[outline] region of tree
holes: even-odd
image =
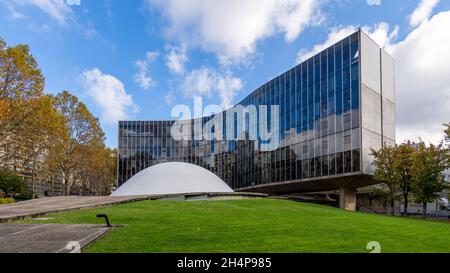
[[[19,176],[15,173],[9,170],[5,169],[0,169],[0,190],[4,192],[8,197],[13,197],[17,194],[23,193],[25,188],[25,184],[23,178]]]
[[[81,168],[84,160],[87,160],[86,156],[89,149],[85,148],[95,143],[104,143],[104,134],[97,119],[91,114],[87,108],[78,98],[67,91],[64,91],[53,98],[54,105],[60,114],[64,117],[67,131],[67,137],[59,140],[58,146],[61,150],[53,153],[50,157],[54,166],[61,172],[66,195],[70,195],[72,186],[76,183],[76,179],[81,177]]]
[[[42,95],[44,84],[44,79],[35,59],[31,54],[27,45],[17,45],[13,47],[8,47],[3,39],[0,38],[0,79],[3,79],[0,83],[0,99],[11,98],[29,99],[38,97]]]
[[[97,188],[100,195],[110,194],[112,191],[112,187],[116,186],[117,176],[117,149],[111,149],[105,146],[102,151],[101,156],[99,161],[101,164],[99,170],[101,171],[97,173],[98,180],[98,184],[94,186]]]
[[[414,195],[416,201],[423,204],[423,216],[426,217],[426,209],[427,203],[433,202],[440,197],[440,195],[444,189],[448,188],[447,184],[444,180],[444,172],[449,166],[447,152],[443,147],[442,143],[436,146],[432,144],[427,148],[424,142],[418,144],[414,159],[413,170],[412,174],[413,179],[412,188]]]
[[[407,215],[409,196],[411,192],[412,175],[413,159],[415,150],[414,143],[408,142],[392,147],[387,146],[377,151],[372,150],[372,154],[374,157],[375,173],[374,171],[375,179],[387,185],[389,192],[392,207],[394,201],[397,197],[397,193],[399,190],[404,202],[404,214]]]
[[[446,124],[443,125],[446,127],[445,131],[446,137],[450,142],[450,123]]]
[[[384,184],[387,189],[386,193],[391,207],[391,213],[394,214],[395,212],[395,202],[398,198],[399,193],[400,189],[400,178],[394,164],[396,160],[397,150],[397,146],[386,146],[381,149],[377,151],[372,149],[371,154],[374,158],[373,164],[375,165],[374,177],[376,180]]]
[[[78,154],[84,157],[84,159],[77,172],[77,185],[81,195],[101,195],[110,194],[112,188],[116,180],[116,160],[115,151],[108,148],[102,143],[95,143],[81,148],[82,152]]]
[[[0,39],[0,167],[12,170],[22,175],[31,186],[33,196],[35,181],[47,182],[53,190],[57,184],[63,185],[65,194],[70,194],[73,185],[82,190],[84,194],[107,194],[115,180],[115,172],[110,150],[104,145],[105,136],[98,121],[78,98],[65,91],[56,96],[43,95],[44,79],[36,61],[30,53],[29,47],[25,45],[7,46],[4,40]]]
[[[37,172],[45,160],[45,156],[58,135],[62,133],[62,119],[53,107],[51,99],[43,94],[44,78],[35,59],[31,54],[28,45],[17,45],[9,48],[0,37],[0,152],[0,166],[22,173],[30,181],[32,191]]]
[[[402,144],[397,147],[396,152],[395,160],[393,166],[396,171],[399,178],[399,183],[400,189],[402,193],[404,204],[404,215],[407,215],[409,196],[411,192],[412,176],[412,170],[413,166],[415,149],[414,144],[408,141],[408,142]]]
[[[29,51],[29,47],[25,45],[17,45],[13,47],[8,47],[3,39],[0,38],[0,129],[0,137],[2,144],[8,141],[11,136],[20,132],[20,124],[29,117],[33,115],[35,109],[27,104],[30,99],[41,97],[43,94],[44,82],[44,78],[38,66],[36,61]]]
[[[45,176],[40,175],[46,163],[47,155],[54,150],[59,151],[57,146],[58,140],[66,138],[67,134],[67,129],[65,125],[63,116],[59,114],[53,106],[52,99],[48,96],[43,96],[39,98],[30,100],[30,104],[36,104],[35,111],[31,117],[25,120],[21,126],[23,128],[20,134],[15,137],[17,145],[16,150],[19,151],[19,163],[21,163],[21,169],[30,175],[29,182],[32,191],[30,196],[34,196],[34,185],[37,180],[45,180]]]
[[[447,146],[446,145],[446,150],[448,161],[449,163],[450,161],[450,121],[448,124],[444,124],[445,128],[446,127],[445,131],[444,131],[446,135],[445,134],[444,142]]]

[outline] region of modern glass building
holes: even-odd
[[[176,121],[119,121],[119,141],[118,184],[121,185],[139,172],[153,165],[165,162],[176,161],[192,163],[208,169],[216,174],[235,190],[276,193],[307,192],[359,187],[373,184],[370,148],[379,149],[382,145],[395,143],[395,105],[394,60],[364,33],[360,30],[339,42],[259,87],[238,104],[244,106],[279,105],[279,144],[277,148],[269,151],[261,149],[262,140],[247,138],[243,140],[175,140],[171,135],[171,129]],[[260,124],[247,124],[253,122],[245,116],[245,134],[252,125],[259,128]],[[184,122],[194,128],[194,120]],[[207,117],[202,119],[203,124],[212,118]],[[274,111],[269,111],[268,122],[270,128],[270,115]]]

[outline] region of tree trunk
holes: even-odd
[[[32,199],[36,198],[35,197],[35,172],[36,158],[34,158],[33,163],[31,179],[32,195]]]
[[[63,176],[64,188],[64,192],[65,196],[69,196],[70,194],[70,189],[71,187],[69,181],[69,176],[64,170],[63,172]]]
[[[406,194],[408,193],[404,194],[404,209],[403,213],[405,217],[406,216],[408,215],[408,194]]]
[[[425,203],[427,202],[423,203],[423,210],[422,214],[425,219],[427,215],[426,213],[427,207],[427,203]]]
[[[69,191],[70,191],[68,183],[68,179],[66,178],[64,178],[64,192],[65,196],[69,196]]]
[[[34,173],[32,173],[31,178],[31,198],[34,199],[35,199],[36,192],[35,191],[35,184],[34,177]]]
[[[391,202],[391,214],[394,215],[395,215],[395,201],[392,197]]]

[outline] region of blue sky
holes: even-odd
[[[397,104],[397,141],[420,138],[437,143],[442,136],[441,124],[450,121],[450,53],[450,0],[289,0],[283,1],[239,0],[81,0],[79,5],[68,5],[69,0],[0,0],[0,36],[10,45],[24,43],[29,45],[46,78],[45,92],[54,94],[66,89],[78,96],[100,120],[108,138],[106,144],[114,148],[117,144],[117,120],[128,119],[148,120],[171,119],[171,107],[177,104],[193,105],[193,95],[201,95],[206,103],[225,104],[236,103],[269,79],[294,66],[301,59],[336,41],[360,27],[396,58]]]

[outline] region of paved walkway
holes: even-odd
[[[143,200],[146,200],[150,197],[144,196],[124,196],[114,197],[110,196],[104,197],[91,197],[69,196],[64,196],[62,197],[57,197],[43,198],[10,204],[4,205],[0,205],[0,223],[27,218],[40,216],[49,213],[68,211],[82,208],[97,207],[108,205],[126,203]]]
[[[0,253],[67,253],[72,252],[79,253],[81,249],[102,236],[110,230],[107,227],[98,225],[65,225],[55,224],[33,225],[18,225],[0,224]]]

